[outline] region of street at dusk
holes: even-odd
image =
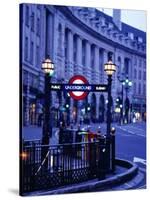
[[[146,32],[128,24],[122,21],[121,17],[124,12],[120,9],[110,9],[112,15],[107,15],[103,9],[82,7],[53,5],[31,4],[25,3],[20,5],[20,89],[21,99],[20,106],[21,110],[20,125],[20,195],[25,196],[60,194],[72,193],[140,189],[146,189],[146,124],[147,120],[146,99]],[[135,18],[140,15],[146,13],[143,11],[138,11],[133,14]]]
[[[116,123],[115,122],[112,126],[116,127],[116,157],[121,159],[130,160],[130,161],[135,163],[139,166],[139,170],[142,175],[141,181],[137,185],[136,187],[140,189],[146,188],[146,123],[144,122],[137,122],[139,123],[135,123],[124,125],[122,126]],[[38,128],[34,126],[33,126],[29,128],[24,127],[23,132],[23,138],[30,141],[37,140],[41,140],[42,134],[42,128]],[[104,124],[91,124],[87,126],[88,125],[82,125],[81,128],[86,130],[90,127],[91,132],[96,132],[101,126],[101,132],[105,134],[106,128],[106,124],[102,123]],[[54,128],[53,135],[50,141],[52,145],[58,144],[58,128]],[[111,190],[116,190],[116,187],[112,187]],[[96,189],[92,191],[99,191],[99,189]],[[117,187],[117,189],[121,189],[119,188]],[[130,184],[129,182],[128,185]]]

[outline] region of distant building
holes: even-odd
[[[21,4],[21,27],[22,61],[21,65],[22,69],[23,85],[23,113],[24,125],[36,124],[40,113],[42,113],[44,79],[44,75],[41,69],[41,65],[46,56],[49,55],[55,64],[55,73],[52,79],[53,82],[66,83],[74,75],[80,74],[86,77],[90,83],[107,83],[107,77],[104,71],[104,65],[110,58],[117,66],[117,72],[113,75],[112,96],[112,105],[113,120],[116,120],[119,110],[117,112],[117,98],[122,98],[122,87],[120,80],[127,78],[132,81],[132,86],[123,90],[123,98],[124,112],[126,111],[130,120],[134,115],[141,120],[146,116],[146,33],[120,21],[120,10],[114,9],[113,18],[94,8],[74,7],[58,6],[31,4]],[[93,122],[105,122],[107,98],[107,94],[101,93],[90,93],[85,100],[77,102],[61,92],[53,92],[53,105],[51,109],[54,122],[58,122],[62,116],[65,120],[70,112],[69,121],[76,122],[81,120],[86,121],[90,120]],[[66,102],[69,106],[69,110],[65,109]]]

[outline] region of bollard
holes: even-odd
[[[111,157],[112,159],[112,172],[116,171],[115,170],[115,134],[116,130],[113,126],[111,129],[112,145],[111,143],[112,147]]]
[[[101,180],[105,179],[106,173],[106,151],[105,140],[105,136],[104,138],[100,138],[99,141],[99,149],[100,149],[99,153],[98,168],[98,173],[97,175],[99,180]]]

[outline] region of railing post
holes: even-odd
[[[99,141],[99,152],[98,167],[98,173],[97,175],[100,180],[105,179],[106,170],[107,166],[106,159],[106,152],[107,148],[105,142],[105,138],[101,138]]]
[[[35,156],[35,149],[36,147],[34,142],[33,142],[32,146],[31,150],[32,148],[32,152],[29,153],[32,155],[32,159],[31,163],[30,163],[32,167],[32,170],[31,173],[32,171],[31,178],[32,176],[31,180],[31,184],[32,190],[34,190],[36,186],[35,185],[35,166],[36,168],[35,163],[36,165]]]
[[[114,173],[115,169],[115,134],[113,134],[112,137],[112,170]]]

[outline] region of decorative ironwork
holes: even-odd
[[[66,185],[70,184],[77,183],[91,179],[98,178],[103,178],[105,175],[105,162],[106,154],[104,155],[106,149],[107,149],[106,145],[111,145],[104,139],[98,142],[82,143],[63,144],[50,146],[46,145],[42,145],[38,143],[24,143],[22,162],[22,189],[23,193],[39,190],[43,190],[55,188]],[[47,150],[45,158],[43,160],[42,151]],[[46,161],[49,165],[43,165]]]

